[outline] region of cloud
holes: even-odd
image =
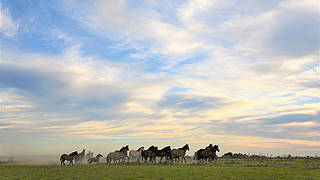
[[[9,9],[3,7],[1,1],[0,3],[0,32],[4,34],[4,35],[8,37],[12,37],[17,33],[19,26],[19,24],[15,22],[14,21],[11,16],[9,10]]]
[[[1,113],[0,124],[0,135],[7,138],[39,139],[64,141],[89,139],[93,141],[118,140],[113,142],[121,142],[128,141],[134,144],[150,142],[171,143],[178,146],[182,143],[195,143],[193,149],[202,147],[203,143],[219,143],[224,145],[224,151],[238,150],[245,151],[274,150],[278,153],[296,152],[307,145],[309,149],[301,152],[312,152],[311,148],[318,148],[319,114],[318,81],[319,67],[317,50],[319,50],[317,27],[319,23],[315,18],[318,8],[316,1],[230,1],[226,2],[201,0],[191,1],[108,1],[101,1],[85,2],[71,1],[58,3],[59,7],[50,6],[55,18],[50,19],[45,23],[36,18],[44,11],[29,12],[38,28],[47,33],[32,31],[31,35],[38,37],[53,49],[60,48],[53,54],[48,54],[43,48],[43,42],[38,43],[28,54],[22,47],[29,46],[22,39],[8,40],[3,48],[0,67],[0,96],[5,98],[0,100]],[[18,20],[26,27],[32,26],[32,22]],[[2,8],[5,15],[14,23],[7,9]],[[53,21],[63,23],[46,26]],[[38,7],[48,7],[47,4]]]
[[[218,97],[209,97],[197,95],[187,94],[180,94],[174,93],[172,94],[168,94],[163,97],[158,103],[161,109],[162,108],[174,109],[176,111],[182,111],[189,110],[198,112],[201,111],[205,111],[211,109],[217,109],[227,104],[226,100],[222,98]]]
[[[317,112],[319,113],[312,115],[314,114],[293,114],[283,115],[275,117],[266,118],[258,119],[258,120],[267,124],[277,124],[293,122],[301,122],[316,121],[320,121],[320,112]]]

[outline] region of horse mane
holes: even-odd
[[[98,156],[103,157],[101,156],[103,155],[100,154],[96,155],[96,158],[100,157]]]
[[[141,151],[139,150],[144,149],[144,147],[140,147],[137,151]]]
[[[154,145],[150,146],[147,150],[150,150],[154,148]]]
[[[169,146],[167,146],[161,149],[162,150],[170,149],[171,151],[171,147]]]
[[[206,149],[212,149],[213,148],[212,144],[208,144],[210,145],[205,148]]]
[[[68,155],[78,155],[78,153],[79,152],[75,151],[70,154]]]
[[[214,145],[212,149],[219,151],[220,151],[219,148],[219,146],[218,145]]]
[[[128,145],[126,146],[121,148],[118,152],[121,151],[119,152],[123,152],[129,150]],[[116,152],[117,152],[117,151],[116,150]]]
[[[185,145],[181,148],[177,148],[180,150],[185,150],[187,148],[188,144]]]

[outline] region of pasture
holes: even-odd
[[[0,179],[92,179],[90,180],[99,179],[260,179],[288,179],[292,180],[295,179],[299,180],[306,179],[320,179],[320,167],[260,167],[252,166],[254,167],[244,166],[220,166],[204,165],[200,166],[190,165],[142,165],[132,164],[130,165],[85,165],[71,166],[41,165],[0,165]]]
[[[320,179],[320,162],[319,158],[277,158],[220,158],[213,164],[197,165],[192,163],[191,159],[187,157],[187,164],[170,163],[156,164],[135,163],[117,164],[106,165],[105,159],[100,165],[94,164],[86,164],[71,166],[59,166],[58,159],[56,164],[44,165],[32,165],[9,163],[4,163],[0,164],[0,179],[100,179],[185,179],[270,179],[295,179],[299,180],[304,179]]]

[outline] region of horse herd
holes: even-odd
[[[169,145],[161,149],[153,145],[147,149],[141,147],[136,150],[129,150],[129,145],[127,145],[119,150],[114,151],[107,154],[106,159],[106,164],[118,163],[118,164],[122,163],[128,162],[132,161],[137,162],[152,163],[156,164],[156,158],[159,157],[161,163],[164,157],[167,162],[175,162],[186,163],[186,153],[189,149],[189,145],[187,144],[180,148],[172,149]],[[80,154],[76,150],[70,154],[65,154],[61,155],[60,160],[61,165],[65,165],[65,161],[69,161],[69,165],[73,165],[73,161],[75,161],[75,164],[80,164],[86,160],[90,164],[94,162],[98,164],[101,157],[104,157],[100,154],[96,155],[96,157],[93,157],[93,153],[89,151],[89,152],[86,156],[84,148]],[[206,162],[211,163],[217,159],[216,151],[220,151],[218,145],[209,144],[208,146],[203,149],[196,151],[193,157],[193,162],[203,163]],[[128,150],[129,154],[128,156]]]

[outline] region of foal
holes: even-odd
[[[97,162],[95,163],[99,164],[99,158],[104,156],[100,155],[102,154],[98,154],[96,157],[88,159],[88,163],[91,164],[93,162]]]

